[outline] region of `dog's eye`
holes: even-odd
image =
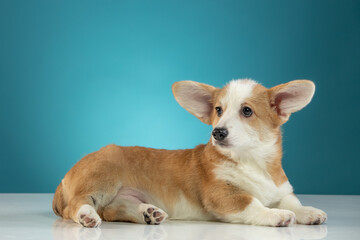
[[[248,107],[244,106],[246,107],[243,107],[242,112],[245,117],[250,117],[253,113],[252,109]]]
[[[218,116],[220,117],[222,113],[222,108],[218,106],[219,107],[215,107],[215,109],[217,113]]]

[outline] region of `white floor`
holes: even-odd
[[[158,226],[124,223],[115,223],[103,222],[100,228],[94,229],[84,228],[73,222],[60,219],[54,215],[51,208],[52,194],[0,194],[0,239],[56,239],[75,240],[122,239],[145,239],[150,240],[175,239],[188,240],[211,239],[221,240],[232,239],[277,239],[347,239],[360,239],[360,196],[299,195],[299,197],[304,204],[320,208],[327,212],[328,216],[327,224],[315,226],[294,225],[286,228],[262,227],[211,222],[199,222],[167,221]]]

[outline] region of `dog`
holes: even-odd
[[[204,123],[213,126],[211,137],[207,144],[198,145],[194,149],[174,150],[155,149],[142,147],[123,147],[112,144],[86,156],[74,165],[57,187],[53,202],[53,210],[56,215],[72,220],[86,227],[98,227],[102,221],[119,221],[157,225],[168,219],[214,221],[278,227],[286,227],[293,223],[315,225],[324,223],[328,217],[324,211],[308,206],[303,206],[295,195],[282,166],[282,144],[281,125],[288,121],[291,114],[305,107],[311,100],[315,91],[314,82],[307,80],[295,80],[268,89],[250,79],[231,80],[224,88],[218,88],[205,84],[192,81],[175,82],[172,87],[173,94],[180,105]]]

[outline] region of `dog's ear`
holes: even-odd
[[[189,112],[198,118],[206,124],[211,124],[211,113],[213,109],[212,98],[213,98],[213,94],[216,89],[215,87],[208,85],[192,81],[181,81],[179,82],[175,82],[172,86],[172,90],[176,100],[179,104]]]
[[[315,85],[312,81],[306,80],[295,80],[290,82],[276,86],[270,89],[269,88],[270,94],[270,103],[272,107],[277,113],[281,121],[281,123],[285,123],[289,118],[291,114],[304,108],[311,100],[314,94],[315,90]]]

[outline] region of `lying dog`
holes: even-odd
[[[70,219],[87,227],[98,227],[102,221],[121,221],[151,224],[161,224],[166,218],[188,220],[216,220],[226,222],[271,226],[287,226],[295,222],[302,224],[320,224],[326,221],[327,215],[322,210],[303,206],[293,193],[293,189],[282,168],[282,140],[280,127],[289,119],[290,114],[303,108],[312,100],[315,89],[313,82],[306,80],[297,80],[268,89],[249,79],[232,81],[222,89],[191,81],[181,81],[173,84],[173,93],[179,104],[206,124],[211,124],[213,128],[211,139],[206,145],[199,145],[193,149],[177,150],[167,150],[138,147],[125,147],[109,145],[84,157],[69,171],[57,188],[53,202],[53,209],[56,214],[66,219]]]

